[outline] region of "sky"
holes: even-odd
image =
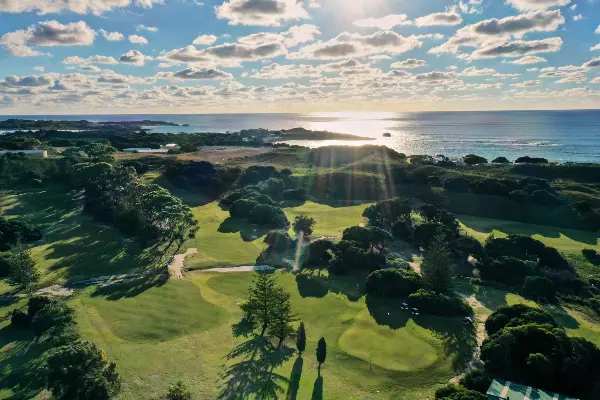
[[[227,113],[366,111],[414,111],[600,108],[600,0],[172,0],[0,0],[0,115],[46,114]]]

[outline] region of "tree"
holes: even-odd
[[[313,229],[316,223],[315,219],[306,215],[300,215],[295,217],[295,221],[293,225],[293,230],[298,236],[302,233],[305,238],[313,234]]]
[[[371,244],[378,248],[379,252],[383,252],[388,243],[393,239],[392,235],[387,231],[377,227],[369,227],[370,236],[370,240]]]
[[[52,328],[57,327],[59,331],[74,323],[74,311],[62,301],[52,301],[44,306],[32,316],[31,325],[37,336],[41,335]]]
[[[301,356],[304,351],[306,347],[306,334],[304,322],[300,322],[296,337],[296,346],[298,351],[300,355]]]
[[[83,150],[88,156],[91,162],[110,162],[114,161],[114,154],[118,151],[109,144],[101,143],[91,143],[85,146],[84,146]]]
[[[538,301],[553,302],[556,300],[557,289],[554,283],[549,279],[545,277],[537,276],[526,276],[524,282],[522,290],[522,294],[526,297],[531,298]]]
[[[502,157],[498,157],[493,160],[492,159],[492,163],[501,164],[509,164],[510,162],[506,157],[500,156]]]
[[[40,240],[42,237],[41,231],[22,221],[12,219],[10,220],[0,217],[0,251],[4,252],[10,250],[10,248],[20,242],[25,243],[29,243]]]
[[[277,294],[277,286],[273,275],[267,272],[258,272],[254,278],[253,285],[249,290],[248,300],[244,303],[241,306],[245,319],[252,324],[253,328],[258,327],[261,331],[260,336],[262,337],[273,322],[274,318],[273,307],[273,302]]]
[[[121,381],[114,362],[109,362],[104,352],[91,342],[85,341],[76,341],[53,350],[47,360],[47,388],[52,394],[54,399],[61,400],[106,400],[118,394],[121,388]]]
[[[320,377],[321,365],[326,361],[327,349],[327,344],[324,337],[322,337],[318,342],[318,344],[316,352],[317,360],[319,364],[318,367],[318,373]]]
[[[290,294],[286,292],[283,288],[277,288],[271,305],[272,321],[268,331],[269,335],[278,339],[278,348],[280,348],[284,343],[286,339],[294,334],[294,330],[291,324],[297,320],[297,316],[293,312],[292,306],[290,300]]]
[[[442,234],[437,234],[425,252],[421,270],[425,283],[434,291],[438,293],[448,293],[452,291],[453,268],[451,260],[451,253],[445,240]]]
[[[40,279],[40,274],[37,268],[35,260],[32,257],[29,249],[23,245],[17,245],[13,250],[10,259],[10,272],[8,277],[8,281],[11,285],[16,286],[21,289],[26,289],[29,294],[31,295],[34,286]]]
[[[249,221],[254,224],[267,225],[279,227],[284,227],[290,225],[285,214],[281,208],[268,205],[260,205],[253,208],[249,216]]]
[[[192,400],[192,393],[180,379],[176,384],[171,385],[166,396],[166,400]]]
[[[269,196],[275,199],[280,199],[285,189],[285,184],[282,179],[275,178],[271,178],[266,181],[267,192]]]
[[[252,199],[244,199],[246,198],[235,201],[228,210],[232,218],[248,218],[250,215],[250,213],[254,208],[260,204],[258,202]]]
[[[373,272],[366,278],[365,286],[368,293],[380,297],[403,298],[413,293],[422,288],[423,284],[421,275],[412,270],[384,269]]]
[[[463,158],[463,161],[468,165],[487,164],[488,160],[485,158],[477,155],[471,154],[469,154]]]
[[[342,240],[347,241],[352,241],[360,243],[362,248],[367,249],[371,246],[370,242],[371,236],[369,230],[363,227],[357,226],[346,228],[343,232]]]

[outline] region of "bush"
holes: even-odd
[[[259,195],[260,195],[260,191],[258,187],[254,186],[249,186],[244,188],[233,191],[224,196],[220,201],[219,205],[222,207],[229,207],[236,201],[245,198],[247,199],[254,198]]]
[[[520,157],[514,162],[517,164],[523,164],[521,163],[528,164],[547,164],[549,160],[542,158],[537,158],[526,156],[522,157]]]
[[[1,252],[0,255],[0,278],[4,278],[10,275],[11,262],[10,264],[11,257],[11,253],[9,252]]]
[[[0,216],[0,252],[4,252],[9,251],[12,246],[16,245],[18,241],[29,243],[37,241],[41,239],[42,235],[41,231],[22,221],[16,220],[8,220]]]
[[[410,269],[410,266],[408,262],[402,258],[391,255],[386,256],[386,268],[391,269],[399,269],[406,270]]]
[[[301,188],[285,190],[282,194],[282,198],[283,200],[294,201],[304,201],[309,199],[309,193],[307,189],[303,187],[301,187]]]
[[[368,229],[358,226],[354,226],[344,230],[343,233],[342,240],[347,241],[353,241],[361,243],[361,247],[366,248],[370,247],[371,243],[370,242],[371,235]]]
[[[16,328],[28,328],[30,324],[30,320],[27,314],[20,310],[17,309],[12,311],[11,318],[11,325]]]
[[[554,302],[556,298],[557,289],[554,283],[549,279],[545,277],[535,276],[526,276],[523,287],[521,292],[524,296],[535,300],[549,302]]]
[[[510,306],[504,306],[500,307],[489,316],[485,323],[486,330],[490,336],[500,331],[505,327],[522,325],[530,323],[534,323],[543,325],[547,324],[556,327],[556,323],[552,315],[542,309],[534,308],[521,304]]]
[[[242,199],[234,201],[229,210],[231,217],[236,218],[249,218],[250,214],[253,209],[260,204],[254,200],[248,199]]]
[[[512,257],[501,257],[501,258],[484,263],[479,266],[481,277],[485,280],[500,282],[510,285],[521,285],[525,277],[536,275],[537,271],[537,266],[533,261],[522,260]]]
[[[444,189],[455,192],[465,193],[469,191],[470,185],[470,181],[463,177],[453,178],[447,179],[444,183]]]
[[[261,205],[254,207],[252,211],[250,212],[249,219],[251,223],[263,225],[267,225],[279,227],[285,227],[289,225],[289,222],[285,214],[281,208],[276,207],[268,205]]]
[[[169,390],[166,396],[166,400],[192,400],[192,394],[184,383],[180,380],[175,384],[170,386]]]
[[[266,190],[268,194],[271,198],[278,199],[282,198],[282,194],[285,189],[285,184],[282,179],[275,178],[271,178],[267,180],[266,185]]]
[[[421,276],[414,271],[410,270],[386,269],[373,272],[366,278],[366,289],[368,293],[381,297],[404,298],[423,287],[423,281]]]
[[[74,323],[74,319],[73,310],[64,303],[59,301],[53,301],[38,311],[32,319],[31,325],[36,335],[40,336],[41,335],[52,327],[65,326]]]
[[[487,164],[488,162],[489,161],[485,158],[474,154],[470,154],[463,157],[463,161],[468,165]]]
[[[283,253],[294,246],[295,242],[286,232],[269,232],[264,239],[264,243],[268,244],[271,250],[277,253]]]
[[[485,371],[481,369],[475,369],[468,372],[460,379],[459,383],[467,389],[485,394],[486,394],[493,380],[493,378]]]
[[[28,304],[28,314],[31,319],[36,315],[38,311],[45,307],[47,305],[53,302],[50,298],[43,296],[34,296],[29,299]]]
[[[473,181],[470,185],[470,191],[474,193],[488,195],[507,196],[510,192],[509,188],[501,180],[491,178],[487,178]]]
[[[421,289],[407,297],[408,301],[411,306],[417,308],[422,312],[428,314],[444,316],[467,316],[472,314],[472,309],[465,301],[460,298],[439,294],[425,289]]]
[[[505,157],[498,157],[493,160],[492,159],[492,163],[501,164],[508,164],[511,162]]]
[[[438,400],[488,400],[487,395],[481,393],[476,391],[470,390],[459,385],[453,384],[449,384],[435,391],[435,399]]]
[[[409,242],[413,240],[413,230],[412,221],[408,220],[399,220],[393,224],[391,232],[393,236],[399,239]]]
[[[304,254],[304,265],[311,266],[318,266],[325,265],[330,262],[332,258],[331,254],[336,248],[335,244],[328,240],[324,239],[320,239],[310,243],[306,248]]]

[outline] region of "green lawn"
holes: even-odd
[[[498,237],[502,237],[511,234],[520,234],[532,236],[534,238],[541,241],[548,246],[557,248],[561,251],[569,253],[577,253],[586,248],[593,248],[600,251],[600,239],[596,233],[591,232],[567,229],[509,221],[463,215],[456,216],[465,232],[483,242],[492,233]]]
[[[422,317],[415,319],[409,314],[402,314],[395,304],[366,304],[364,296],[353,302],[342,292],[355,286],[347,276],[345,284],[337,280],[329,292],[327,276],[310,278],[300,290],[293,274],[277,273],[279,282],[291,293],[295,312],[306,325],[308,337],[307,349],[302,359],[293,354],[276,353],[284,359],[273,371],[272,381],[281,389],[280,398],[284,398],[287,391],[297,391],[297,399],[311,399],[314,391],[324,399],[429,399],[435,389],[456,374],[460,364],[468,353],[468,343],[472,342],[472,336],[458,318]],[[184,281],[172,281],[131,298],[123,297],[111,300],[109,294],[94,296],[88,291],[74,300],[80,329],[85,337],[99,344],[118,365],[124,379],[124,392],[120,399],[155,398],[164,394],[169,384],[181,378],[190,385],[197,399],[228,397],[233,384],[249,388],[258,379],[264,379],[260,372],[250,373],[258,365],[249,361],[249,352],[254,342],[244,337],[233,337],[232,326],[240,320],[239,305],[251,282],[253,273],[216,274],[197,272]],[[316,343],[322,335],[328,342],[327,360],[322,369],[323,379],[318,381],[315,354]],[[327,290],[307,291],[306,285],[321,285]]]
[[[286,215],[292,224],[297,215],[305,214],[313,218],[317,221],[313,236],[341,236],[344,229],[364,222],[363,211],[371,204],[364,204],[355,206],[341,207],[332,207],[327,205],[315,203],[309,200],[305,204],[299,207],[285,209]]]

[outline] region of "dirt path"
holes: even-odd
[[[480,358],[481,352],[481,346],[487,335],[485,329],[485,323],[488,317],[486,314],[477,312],[477,308],[485,308],[485,306],[473,296],[468,296],[461,293],[456,293],[462,298],[466,300],[473,309],[475,315],[475,319],[474,321],[476,329],[476,336],[477,346],[474,350],[473,355],[465,371],[460,375],[452,379],[451,382],[456,383],[460,380],[460,378],[468,372],[481,366],[482,363]]]
[[[168,267],[171,276],[177,279],[183,279],[184,266],[186,257],[193,255],[197,253],[197,248],[190,248],[184,253],[175,255],[172,260]]]
[[[241,266],[237,267],[221,268],[216,268],[204,270],[201,272],[213,272],[224,273],[241,272],[264,271],[274,270],[276,268],[269,266]]]

